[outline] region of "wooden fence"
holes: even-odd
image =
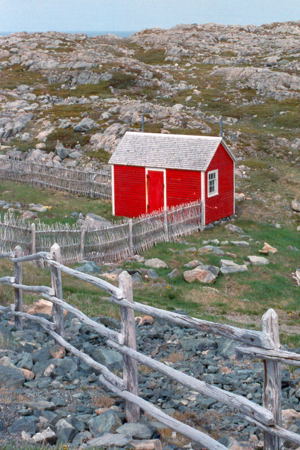
[[[43,251],[47,251],[55,241],[60,245],[63,262],[68,264],[85,259],[103,262],[119,261],[149,248],[159,242],[174,240],[180,236],[190,234],[200,229],[202,222],[202,212],[201,203],[196,202],[159,212],[101,229],[93,230],[83,227],[58,224],[48,225],[37,222],[31,224],[11,214],[0,215],[0,251],[5,252],[10,251],[19,244],[27,254]]]
[[[0,179],[22,182],[37,186],[68,192],[79,195],[94,198],[98,198],[111,199],[111,174],[109,166],[105,166],[100,170],[96,172],[79,171],[61,167],[57,167],[29,162],[10,159],[1,162],[0,173]]]
[[[132,279],[127,272],[122,272],[119,277],[119,288],[97,277],[81,273],[60,263],[60,247],[54,243],[49,253],[44,252],[22,257],[22,249],[17,246],[11,259],[14,265],[14,276],[0,277],[0,282],[14,288],[15,304],[10,308],[0,307],[2,311],[9,311],[15,318],[17,327],[22,327],[25,319],[33,320],[38,323],[63,347],[100,373],[99,381],[110,390],[125,400],[126,416],[128,422],[135,422],[139,420],[141,409],[170,428],[211,450],[226,449],[223,445],[208,435],[171,417],[149,402],[142,399],[138,391],[138,362],[169,377],[192,390],[212,398],[234,410],[251,423],[254,424],[264,432],[264,450],[280,450],[282,442],[289,441],[300,445],[300,435],[281,427],[281,363],[300,367],[300,354],[280,350],[278,318],[274,310],[269,309],[262,318],[262,331],[249,330],[203,320],[163,310],[133,301]],[[263,407],[244,397],[209,384],[179,371],[136,350],[136,341],[134,311],[150,315],[184,327],[189,327],[236,341],[243,346],[237,346],[238,355],[262,359],[264,367]],[[62,273],[66,273],[106,291],[111,295],[106,300],[120,307],[121,331],[113,330],[92,320],[80,311],[63,300]],[[68,311],[106,338],[106,345],[120,352],[124,359],[123,377],[111,372],[108,368],[97,362],[90,356],[71,345],[64,337],[64,310]],[[51,287],[43,286],[29,286],[23,284],[22,267],[23,262],[42,260],[51,270]],[[23,312],[23,292],[37,293],[53,303],[52,321]],[[9,257],[7,253],[2,257]]]

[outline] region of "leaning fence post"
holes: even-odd
[[[169,241],[169,237],[168,224],[168,212],[165,208],[164,213],[164,229],[165,237],[166,241]]]
[[[22,289],[18,288],[14,288],[15,296],[15,311],[19,311],[22,312],[23,310],[23,294]],[[22,263],[18,262],[14,262],[14,267],[15,283],[18,284],[22,284],[22,280],[23,276],[22,271]],[[14,257],[17,258],[22,256],[23,254],[22,248],[20,246],[16,246],[14,250]],[[22,321],[21,317],[16,316],[15,319],[15,323],[17,328],[21,329],[22,327]]]
[[[263,403],[264,407],[271,411],[273,413],[275,424],[280,426],[282,421],[281,412],[281,370],[280,363],[277,361],[264,360],[264,388]],[[278,317],[277,313],[272,309],[270,309],[262,316],[262,325],[263,331],[269,338],[274,350],[278,350],[280,346],[279,334]],[[264,432],[264,450],[279,450],[281,445],[279,438],[267,432]]]
[[[201,200],[200,205],[200,229],[202,232],[205,228],[205,215],[204,204]]]
[[[133,223],[132,219],[129,219],[128,221],[129,237],[129,244],[130,254],[132,255],[134,254],[133,241]]]
[[[54,296],[60,299],[63,299],[61,270],[51,265],[51,282],[52,288],[54,291]],[[64,312],[62,307],[55,304],[53,304],[52,309],[52,314],[53,320],[56,326],[56,331],[59,335],[63,336],[64,332]],[[59,245],[56,243],[51,246],[50,253],[51,259],[61,263],[62,258],[61,257],[61,253]]]
[[[134,312],[131,308],[125,307],[121,307],[121,316],[122,330],[121,330],[124,340],[124,345],[133,349],[136,350],[136,336]],[[137,362],[127,355],[123,355],[124,361],[123,377],[125,388],[133,394],[138,395],[138,369]],[[133,302],[133,296],[132,279],[128,272],[124,271],[119,276],[119,286],[122,291],[124,297],[128,302]],[[126,418],[128,422],[135,422],[139,421],[140,415],[140,408],[136,405],[126,400]]]

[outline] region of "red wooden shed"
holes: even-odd
[[[204,208],[204,223],[208,224],[214,221],[230,216],[235,213],[234,194],[234,166],[235,158],[221,137],[181,135],[137,132],[127,132],[117,147],[109,162],[112,166],[112,192],[113,214],[117,216],[134,217],[169,207],[198,200],[202,201]]]

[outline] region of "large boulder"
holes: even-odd
[[[158,258],[153,258],[145,261],[145,266],[157,269],[162,268],[168,268],[168,267],[167,263]]]
[[[0,388],[7,387],[18,387],[22,386],[25,380],[25,378],[21,370],[17,368],[8,366],[0,365]]]

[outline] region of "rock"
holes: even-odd
[[[25,405],[30,408],[32,409],[36,409],[40,411],[47,410],[54,410],[55,408],[55,404],[52,402],[47,401],[43,400],[37,400],[39,401],[31,402],[25,402]]]
[[[21,368],[21,370],[23,374],[26,381],[33,380],[35,377],[35,373],[30,370],[23,368]]]
[[[97,127],[97,123],[93,120],[89,118],[83,118],[78,124],[73,127],[74,131],[81,132],[86,132],[91,130]]]
[[[101,269],[100,268],[95,262],[91,261],[88,261],[83,264],[83,265],[76,267],[76,271],[77,270],[84,273],[100,273]]]
[[[57,437],[54,431],[49,427],[48,428],[42,431],[37,433],[33,436],[32,435],[31,441],[36,444],[51,444],[51,445],[56,443]]]
[[[155,269],[164,268],[168,268],[168,267],[167,263],[158,258],[151,258],[153,259],[149,259],[145,260],[145,266],[150,267]]]
[[[300,212],[300,201],[296,199],[294,199],[293,201],[292,199],[291,206],[292,210],[298,212]]]
[[[130,443],[130,445],[134,448],[132,449],[141,450],[162,450],[163,448],[160,440],[158,439],[154,439],[152,440],[132,440]]]
[[[29,204],[30,211],[31,210],[37,212],[46,212],[49,208],[50,207],[39,204]]]
[[[187,271],[186,270],[183,274],[184,279],[189,283],[191,283],[197,281],[201,283],[213,283],[216,279],[218,275],[219,271],[219,268],[215,266],[199,266],[194,269]]]
[[[225,225],[225,229],[231,232],[240,234],[244,234],[244,231],[239,227],[233,224],[229,223],[230,224]]]
[[[88,213],[85,218],[84,223],[84,224],[87,228],[91,230],[95,229],[101,229],[109,227],[111,227],[113,224],[109,221],[101,216],[92,213]]]
[[[266,242],[265,242],[263,247],[259,252],[263,254],[270,254],[268,253],[274,254],[278,252],[278,250],[274,247],[273,247],[269,244]]]
[[[300,268],[296,270],[295,273],[292,274],[293,279],[295,280],[297,285],[300,286]]]
[[[121,426],[121,422],[119,417],[117,413],[116,412],[112,410],[108,410],[100,415],[89,420],[88,425],[89,429],[94,436],[98,436],[104,433],[114,432],[117,428]]]
[[[28,417],[23,417],[16,419],[10,427],[8,427],[8,431],[11,433],[20,433],[23,431],[33,434],[36,432],[37,417],[33,416],[26,416]]]
[[[0,388],[8,387],[12,387],[16,388],[22,386],[25,380],[25,378],[21,370],[17,368],[0,365]]]
[[[231,244],[238,246],[244,247],[248,247],[250,246],[249,242],[245,241],[230,241]]]
[[[252,256],[247,256],[248,259],[252,265],[264,265],[269,264],[269,260],[267,258],[259,256],[251,255]]]
[[[135,317],[135,321],[138,327],[139,326],[148,325],[152,325],[154,323],[155,319],[154,317],[147,315],[143,316],[139,316]]]
[[[24,211],[21,215],[22,219],[27,220],[32,220],[37,218],[38,217],[36,213],[32,211]]]
[[[93,439],[84,444],[83,444],[81,448],[88,448],[90,447],[107,449],[113,446],[118,447],[124,447],[128,445],[131,439],[129,436],[121,434],[104,433],[101,437],[97,437]]]
[[[117,433],[128,435],[134,438],[141,439],[149,439],[151,438],[153,434],[153,430],[146,425],[141,423],[127,423],[116,429]]]
[[[200,261],[196,259],[196,260],[189,261],[188,263],[184,264],[184,267],[189,268],[194,268],[202,264],[201,261]]]
[[[224,255],[224,251],[218,247],[217,246],[207,245],[200,248],[199,248],[198,252],[201,254],[213,253],[217,255]]]
[[[39,299],[39,300],[35,302],[31,305],[26,307],[26,312],[29,314],[44,314],[51,315],[52,311],[52,303],[49,301],[43,299]]]
[[[56,431],[57,439],[59,443],[66,443],[71,441],[74,437],[76,433],[76,431],[74,427],[66,420],[62,418],[57,422],[55,427]]]
[[[247,266],[243,264],[243,265],[236,264],[234,261],[230,260],[221,259],[221,268],[220,270],[222,274],[227,274],[239,272],[244,272],[248,270]]]
[[[244,201],[246,197],[244,193],[235,193],[235,199],[237,202]]]

